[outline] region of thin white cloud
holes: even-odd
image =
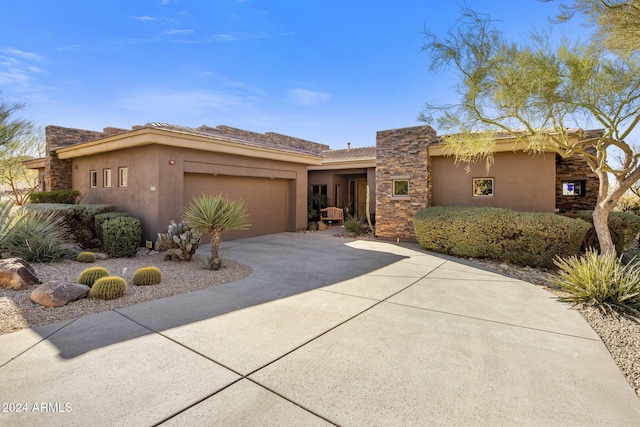
[[[309,90],[307,89],[302,89],[293,89],[288,91],[286,96],[287,100],[293,103],[301,105],[313,105],[325,102],[331,99],[331,95],[327,93]]]
[[[240,32],[233,33],[227,33],[215,34],[210,36],[209,40],[215,42],[219,41],[223,42],[244,41],[251,41],[263,39],[268,37],[267,33],[261,32],[254,33]]]
[[[22,59],[29,60],[40,61],[44,59],[43,57],[37,54],[31,52],[23,51],[18,49],[12,48],[6,48],[5,51],[9,54],[13,56],[18,57]]]
[[[137,20],[142,21],[156,21],[157,19],[157,18],[149,16],[144,15],[144,16],[133,17],[131,18]]]
[[[33,64],[33,62],[42,62],[46,59],[43,56],[33,53],[14,48],[5,48],[1,50],[7,53],[4,55],[0,55],[0,86],[12,86],[17,88],[26,89],[33,85],[35,79],[35,75],[42,75],[47,73],[43,68]]]
[[[195,31],[192,29],[171,29],[164,32],[162,33],[165,35],[180,35],[193,33]]]
[[[195,90],[183,91],[160,89],[156,90],[149,90],[134,94],[118,101],[119,106],[128,110],[144,112],[150,117],[158,117],[158,119],[170,115],[176,115],[180,112],[187,112],[199,115],[207,111],[226,111],[250,107],[251,103],[246,101],[243,97],[233,94],[217,91],[199,91]]]

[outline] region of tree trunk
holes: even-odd
[[[217,270],[220,268],[221,264],[219,256],[219,248],[221,241],[221,229],[214,229],[211,233],[212,238],[211,245],[211,256],[213,264],[213,270]]]
[[[602,255],[606,255],[611,254],[615,255],[616,249],[612,239],[608,223],[609,214],[612,210],[613,204],[607,203],[602,204],[598,203],[593,212],[593,222],[600,246],[600,251]]]

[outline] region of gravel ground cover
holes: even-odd
[[[7,290],[0,288],[0,335],[17,331],[23,329],[53,323],[86,315],[110,310],[156,299],[193,291],[225,283],[236,281],[248,276],[252,271],[249,267],[231,260],[225,260],[222,268],[217,271],[204,270],[199,260],[185,261],[164,261],[164,253],[152,253],[148,255],[139,255],[133,258],[118,258],[98,260],[94,263],[81,263],[70,260],[53,263],[31,263],[41,281],[54,280],[66,280],[75,282],[82,271],[88,267],[103,266],[113,275],[125,278],[129,284],[128,292],[121,298],[110,300],[104,300],[89,298],[74,301],[62,307],[51,308],[42,306],[31,301],[29,295],[38,286],[34,285],[22,291]],[[142,286],[134,286],[130,284],[134,272],[140,267],[155,266],[162,271],[162,282],[156,285]]]

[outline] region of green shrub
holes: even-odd
[[[162,277],[162,273],[157,267],[152,266],[140,268],[134,272],[132,279],[132,284],[137,286],[144,285],[152,285],[161,283]]]
[[[113,218],[120,217],[131,217],[130,213],[116,212],[105,212],[107,213],[102,213],[94,215],[94,228],[98,237],[101,241],[103,240],[102,227],[103,223],[108,220]]]
[[[619,255],[629,248],[635,245],[637,241],[637,237],[640,232],[640,216],[627,212],[610,212],[608,222],[609,228],[613,242]],[[587,233],[584,246],[587,248],[599,249],[599,242],[594,228]],[[578,217],[583,220],[593,224],[593,211],[578,211]]]
[[[91,288],[90,296],[94,298],[105,299],[114,299],[123,296],[127,290],[127,284],[124,278],[113,276],[106,276],[97,280]]]
[[[33,193],[29,196],[30,202],[35,204],[48,203],[75,204],[80,196],[80,192],[76,190],[54,190],[56,191],[37,192]]]
[[[587,304],[603,309],[610,309],[614,307],[621,307],[634,311],[637,315],[640,308],[640,270],[632,264],[623,264],[622,259],[610,254],[600,256],[596,250],[589,249],[583,257],[572,256],[566,259],[556,259],[556,264],[559,268],[558,275],[552,278],[552,282],[571,295],[559,299],[574,304]]]
[[[77,255],[76,260],[81,263],[93,263],[96,261],[96,257],[94,253],[92,252],[82,252]]]
[[[64,245],[68,242],[69,233],[63,218],[53,213],[39,212],[30,212],[18,210],[15,215],[20,217],[20,221],[14,223],[11,234],[5,241],[5,248],[13,256],[22,258],[30,262],[50,262],[59,260],[64,257],[66,253]]]
[[[344,222],[345,231],[353,233],[357,236],[363,234],[364,228],[362,220],[358,218],[352,216],[348,216]]]
[[[140,220],[132,217],[120,216],[121,217],[112,218],[104,222],[102,226],[103,230],[103,247],[106,253],[112,257],[135,257],[140,246],[142,231]]]
[[[424,249],[457,256],[494,259],[534,267],[553,267],[553,261],[556,256],[565,257],[578,254],[587,231],[591,226],[583,221],[548,213],[524,213],[498,208],[446,207],[432,207],[419,210],[414,218],[414,228],[417,240]]]
[[[77,280],[78,283],[83,284],[87,286],[92,287],[97,280],[103,277],[109,276],[109,272],[106,268],[102,267],[91,267],[82,271]]]
[[[95,227],[95,216],[104,213],[116,211],[115,205],[103,204],[58,204],[49,203],[45,204],[32,204],[23,206],[20,208],[29,211],[42,211],[55,214],[64,217],[64,222],[70,231],[70,240],[75,242],[84,248],[97,248],[102,245],[101,240],[98,236]]]

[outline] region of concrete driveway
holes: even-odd
[[[224,243],[225,257],[250,265],[254,273],[240,281],[0,337],[0,425],[48,426],[61,425],[95,426],[120,425],[295,426],[318,425],[367,426],[486,425],[632,426],[640,424],[640,401],[617,368],[602,341],[580,315],[537,286],[415,249],[388,243],[350,240],[316,234],[285,233]]]

